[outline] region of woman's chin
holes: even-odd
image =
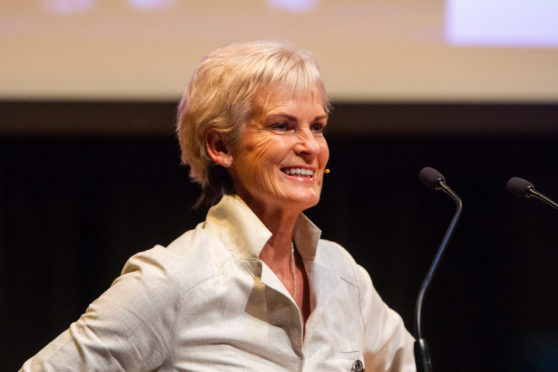
[[[309,193],[302,195],[292,195],[281,199],[283,200],[283,204],[293,209],[305,210],[314,206],[319,202],[320,197],[320,193]]]

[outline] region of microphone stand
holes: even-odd
[[[414,345],[414,351],[417,369],[418,372],[432,372],[432,364],[428,344],[422,335],[421,320],[421,313],[424,296],[430,284],[433,275],[436,269],[447,244],[453,233],[462,210],[462,202],[459,196],[441,179],[435,188],[437,190],[441,190],[448,194],[453,199],[456,204],[456,210],[448,228],[445,234],[434,259],[421,286],[417,299],[415,309],[415,326],[417,338]]]
[[[526,197],[528,198],[533,197],[538,199],[542,201],[548,205],[558,210],[558,204],[551,199],[549,198],[545,195],[539,192],[532,187],[527,188]]]

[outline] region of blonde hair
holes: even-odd
[[[179,104],[177,115],[177,133],[181,150],[181,161],[190,167],[190,178],[202,186],[202,195],[197,205],[206,202],[211,205],[216,203],[222,195],[234,193],[234,187],[226,169],[213,162],[207,153],[205,139],[208,130],[214,130],[222,134],[227,145],[233,146],[237,143],[245,123],[250,119],[255,109],[255,93],[267,92],[268,98],[276,89],[281,89],[296,98],[302,97],[315,90],[320,94],[325,110],[329,113],[330,103],[315,58],[309,51],[296,48],[284,43],[267,41],[256,41],[244,43],[234,43],[217,49],[205,56],[194,72]]]

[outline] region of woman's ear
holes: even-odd
[[[215,130],[210,130],[206,133],[205,140],[206,150],[210,158],[216,163],[226,168],[229,167],[232,161],[232,156],[227,145],[223,134]]]

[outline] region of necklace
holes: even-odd
[[[294,242],[291,242],[291,263],[291,272],[293,280],[293,297],[296,303],[297,280],[296,279],[295,259],[295,255]]]

